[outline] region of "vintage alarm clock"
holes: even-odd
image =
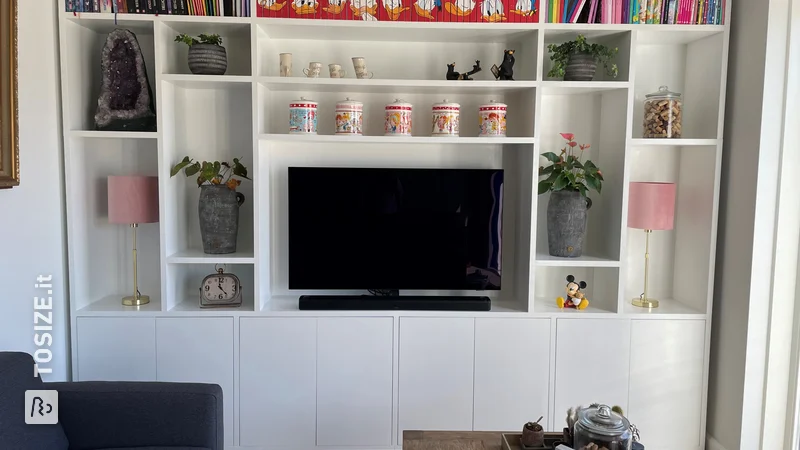
[[[206,276],[203,280],[200,290],[200,308],[213,307],[239,307],[242,303],[242,288],[240,280],[237,276],[231,273],[225,273],[223,269],[215,267],[216,273]]]

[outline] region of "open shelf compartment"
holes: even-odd
[[[224,76],[248,76],[252,74],[251,67],[251,25],[247,23],[227,23],[223,22],[205,23],[196,23],[177,20],[166,20],[158,23],[159,31],[159,44],[161,48],[162,62],[161,66],[163,74],[191,74],[188,65],[188,45],[174,40],[178,34],[186,34],[195,38],[200,34],[219,34],[222,39],[222,45],[226,50],[228,67]]]
[[[717,180],[715,174],[719,165],[719,146],[692,146],[688,147],[632,147],[630,182],[672,182],[677,184],[677,191],[673,230],[653,231],[650,237],[650,271],[648,296],[659,300],[661,307],[651,310],[631,306],[630,300],[642,294],[644,279],[645,231],[627,228],[625,263],[626,270],[623,309],[625,313],[642,314],[707,314],[709,306],[709,295],[713,282],[709,272],[713,263],[715,247],[714,232],[716,225],[715,197]]]
[[[537,266],[535,276],[535,296],[534,313],[579,313],[583,314],[600,313],[600,314],[617,312],[619,285],[619,268],[603,267],[547,267]],[[587,286],[582,291],[589,303],[587,308],[579,311],[571,308],[559,308],[556,299],[560,297],[567,298],[566,294],[567,278],[571,274],[577,283],[585,282]]]
[[[166,307],[169,312],[202,312],[212,314],[223,312],[254,312],[255,286],[254,269],[252,264],[230,264],[209,262],[205,264],[168,264],[167,269],[167,279],[166,288],[168,301]],[[203,280],[206,276],[218,273],[216,268],[222,268],[224,272],[233,274],[240,278],[243,302],[241,307],[222,307],[200,308],[200,291]]]
[[[547,75],[553,65],[548,48],[550,44],[558,45],[575,39],[580,35],[585,36],[588,42],[602,44],[612,49],[618,49],[618,53],[610,63],[618,65],[618,76],[614,78],[608,74],[603,64],[598,64],[593,82],[624,82],[630,80],[631,72],[631,53],[632,35],[630,31],[621,31],[617,29],[608,29],[595,27],[588,29],[580,29],[579,26],[573,26],[544,30],[544,48],[542,70],[542,80],[564,81],[560,78],[552,78]]]

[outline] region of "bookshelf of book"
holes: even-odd
[[[188,329],[219,320],[221,334],[230,335],[230,381],[226,371],[226,440],[229,446],[272,448],[254,417],[282,424],[295,416],[261,412],[248,398],[259,398],[247,380],[256,378],[239,354],[248,350],[246,326],[264,320],[293,320],[305,331],[306,321],[392,319],[391,350],[397,368],[405,322],[441,319],[444,328],[464,320],[474,325],[474,345],[479,346],[481,326],[523,319],[546,326],[543,363],[548,370],[541,397],[548,428],[561,428],[562,405],[603,399],[623,406],[640,429],[648,431],[647,448],[703,448],[704,430],[729,31],[728,21],[718,17],[720,24],[551,23],[548,0],[544,0],[535,21],[480,22],[332,20],[303,20],[298,18],[71,12],[62,0],[60,35],[73,364],[75,379],[124,378],[216,381],[215,377],[161,376],[157,365],[119,365],[133,372],[114,372],[114,367],[90,362],[118,343],[125,351],[157,360],[182,350],[160,340],[161,327]],[[492,295],[493,307],[489,312],[405,311],[299,312],[297,291],[288,288],[287,166],[304,166],[504,168],[503,288]],[[602,168],[606,180],[602,193],[593,199],[583,257],[566,259],[549,256],[546,227],[547,194],[536,196],[540,154],[562,148],[560,132],[574,132],[578,141],[591,144],[588,156]],[[100,83],[100,51],[109,32],[119,27],[134,31],[141,46],[155,101],[158,129],[148,133],[95,131],[93,120]],[[203,253],[197,217],[198,189],[184,176],[169,178],[170,168],[186,155],[203,161],[240,157],[254,179],[239,186],[246,199],[241,210],[237,253],[224,255]],[[139,286],[153,301],[140,308],[123,307],[119,299],[131,290],[130,229],[109,224],[105,207],[107,175],[150,175],[159,177],[160,223],[139,226]],[[644,232],[627,228],[628,183],[638,181],[677,182],[675,229],[654,235],[651,245],[650,289],[662,307],[650,310],[630,305],[643,289]],[[599,68],[594,81],[564,81],[547,77],[551,64],[546,46],[579,36],[617,48],[618,77],[612,79]],[[573,330],[608,332],[623,339],[606,350],[592,347],[591,352],[622,351],[631,360],[607,377],[576,391],[563,387],[562,370],[581,369],[581,348],[568,357],[562,347]],[[677,139],[643,138],[644,96],[664,85],[684,95],[683,137]],[[390,375],[390,440],[332,439],[320,433],[318,442],[286,444],[302,449],[348,445],[395,449],[402,440],[406,395],[417,386],[397,391],[406,376],[394,370]],[[228,55],[228,73],[217,76],[191,74],[186,63],[186,47],[173,40],[177,34],[220,34]],[[245,298],[240,308],[200,309],[197,292],[203,277],[213,271],[216,263],[241,277]],[[431,105],[446,98],[461,104],[461,136],[433,138],[427,128]],[[364,102],[365,136],[333,136],[333,105],[347,97]],[[383,107],[398,97],[414,105],[413,137],[383,137]],[[478,138],[477,107],[491,100],[509,104],[508,137]],[[288,104],[302,97],[319,102],[319,135],[289,135]],[[584,311],[562,310],[555,305],[570,274],[587,281],[591,306]],[[348,72],[344,79],[305,78],[300,71],[312,61],[341,64]],[[508,48],[516,49],[515,81],[496,81],[488,68],[499,63]],[[474,81],[445,81],[446,63],[469,68],[477,58],[485,65]],[[140,345],[115,337],[115,329],[153,331],[154,341]],[[477,430],[492,426],[516,430],[523,422],[479,422],[477,412],[475,422],[442,424]],[[364,56],[375,78],[356,80],[349,65],[351,56]],[[653,376],[673,396],[656,400],[641,378]],[[279,77],[279,53],[293,53],[294,77]],[[670,351],[672,344],[694,349],[679,355]],[[641,345],[642,338],[655,342],[651,355]],[[102,344],[92,338],[102,331],[112,337]],[[477,406],[481,380],[475,375],[474,386]],[[475,348],[474,370],[483,370]],[[442,427],[435,416],[430,419],[429,428]],[[642,356],[643,366],[633,366],[634,355]],[[270,355],[284,355],[277,346]],[[509,366],[507,373],[525,373]]]

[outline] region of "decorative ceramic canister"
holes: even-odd
[[[460,106],[458,103],[450,102],[446,99],[441,103],[437,103],[432,106],[432,136],[459,136],[459,124]]]
[[[490,103],[479,106],[479,128],[480,130],[479,137],[505,137],[507,128],[506,124],[507,104],[491,101]]]
[[[362,135],[363,119],[363,103],[348,98],[337,103],[335,109],[335,134],[340,135]]]
[[[385,105],[385,136],[411,136],[412,128],[412,105],[397,98],[393,103]]]
[[[317,134],[317,102],[300,97],[302,99],[290,102],[289,123],[289,134]]]

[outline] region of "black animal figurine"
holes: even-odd
[[[448,70],[447,69],[446,80],[474,80],[470,76],[481,71],[480,61],[476,60],[471,71],[464,73],[463,74],[455,71],[455,63],[447,64]]]
[[[513,76],[513,67],[515,62],[515,58],[514,56],[515,50],[504,50],[504,57],[503,61],[498,68],[495,64],[492,68],[492,71],[496,78],[496,79],[503,80],[514,81]]]

